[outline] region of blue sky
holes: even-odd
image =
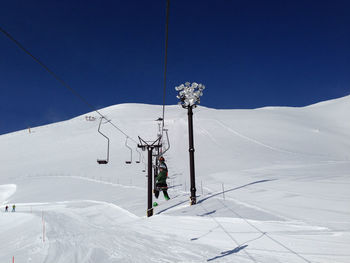
[[[167,104],[177,104],[174,87],[187,81],[204,83],[207,87],[201,101],[201,105],[217,108],[253,108],[267,106],[302,106],[350,94],[350,2],[346,0],[320,1],[304,1],[202,0],[171,0],[170,8],[168,60]],[[163,77],[165,42],[165,16],[166,0],[102,1],[41,1],[2,1],[0,12],[0,26],[6,30],[95,107],[100,108],[116,104],[132,102],[154,104],[163,104]],[[75,97],[50,75],[1,33],[0,36],[0,81],[1,93],[0,108],[2,116],[0,123],[0,134],[71,118],[89,111],[88,107]]]

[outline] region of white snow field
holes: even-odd
[[[161,192],[153,217],[146,218],[147,198],[145,163],[147,155],[144,151],[142,163],[135,163],[139,158],[135,143],[129,138],[128,143],[133,149],[132,164],[125,163],[130,157],[130,151],[125,145],[125,136],[107,122],[100,128],[110,139],[110,163],[100,166],[95,160],[106,158],[107,140],[97,132],[99,121],[98,115],[92,112],[67,121],[21,131],[0,136],[0,262],[64,263],[103,262],[229,262],[294,263],[301,262],[350,263],[350,132],[350,96],[300,108],[270,107],[251,110],[219,110],[202,107],[194,108],[194,128],[197,198],[198,204],[189,206],[189,171],[187,111],[178,106],[166,106],[165,127],[169,129],[170,150],[164,155],[169,169],[170,201],[165,201]],[[148,140],[156,139],[158,128],[156,120],[162,113],[161,106],[138,104],[120,104],[100,110],[135,141],[138,135]],[[87,120],[86,116],[96,116],[96,121]],[[16,204],[16,212],[11,212],[12,204]],[[9,205],[9,212],[5,212],[5,205]]]

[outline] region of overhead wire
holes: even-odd
[[[253,228],[258,231],[261,235],[259,238],[265,236],[274,242],[290,252],[298,257],[304,261],[308,263],[312,263],[310,261],[301,255],[297,252],[288,247],[281,242],[270,236],[268,233],[261,230],[252,223],[250,222],[245,218],[231,208],[225,205],[221,200],[217,199],[222,205],[244,221]],[[218,220],[210,214],[208,210],[204,207],[202,203],[199,203],[200,205],[216,223],[230,238],[230,239],[234,241],[238,247],[240,247],[249,242],[245,242],[241,244],[239,244],[236,240],[225,228]],[[256,262],[254,258],[246,251],[244,250],[247,255],[252,261]]]
[[[270,236],[267,232],[264,232],[257,227],[252,223],[250,222],[245,218],[231,208],[225,205],[221,200],[217,199],[223,206],[232,212],[237,216],[245,221],[246,223],[259,232],[274,242],[300,258],[304,261],[308,263],[311,263],[311,261],[310,261],[301,255],[297,252],[291,249],[279,241]]]
[[[213,220],[225,233],[237,246],[237,248],[241,248],[243,244],[241,244],[230,234],[228,230],[226,230],[224,226],[214,217],[212,216],[208,210],[204,207],[202,203],[200,203],[200,205]],[[250,260],[256,263],[257,262],[256,259],[245,250],[243,250],[246,255],[248,256]]]
[[[163,133],[165,118],[165,108],[166,94],[167,70],[167,59],[168,41],[168,32],[169,18],[169,14],[170,0],[167,0],[166,15],[166,23],[165,42],[165,49],[164,68],[164,74],[163,93],[163,98],[162,117],[162,128],[161,133],[163,137]]]
[[[91,104],[74,89],[68,85],[65,81],[56,74],[47,66],[40,60],[36,57],[28,50],[8,32],[0,26],[0,31],[8,38],[13,42],[23,51],[42,67],[50,74],[67,89],[74,95],[90,108],[103,118],[107,119],[104,115]],[[109,123],[120,132],[128,138],[130,138],[133,142],[137,144],[137,141],[132,138],[127,134],[120,128],[111,121]]]

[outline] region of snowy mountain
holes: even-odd
[[[0,136],[0,200],[1,204],[0,223],[0,262],[66,262],[267,262],[350,262],[350,128],[348,113],[350,109],[350,96],[338,99],[319,103],[302,108],[268,107],[251,110],[220,110],[201,107],[194,109],[194,128],[197,197],[198,205],[189,206],[189,175],[187,117],[186,111],[177,106],[166,106],[165,127],[169,130],[170,148],[165,157],[169,169],[170,201],[165,201],[161,193],[153,217],[146,218],[147,201],[146,152],[142,153],[141,162],[136,164],[140,157],[136,149],[137,136],[150,140],[156,139],[158,128],[156,120],[161,114],[161,106],[138,104],[121,104],[99,110],[130,137],[127,141],[125,135],[108,123],[102,123],[101,131],[110,138],[110,163],[100,166],[95,160],[106,158],[107,140],[98,133],[99,116],[93,112],[65,121]],[[125,143],[132,148],[132,164],[126,164],[131,154]],[[16,203],[16,212],[4,212],[7,204],[10,211]]]

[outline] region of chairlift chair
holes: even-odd
[[[168,133],[168,129],[163,129],[164,132],[165,130],[167,142],[167,146],[166,149],[161,148],[163,149],[161,149],[161,154],[164,155],[170,148],[170,142]]]
[[[107,145],[107,158],[105,159],[97,159],[97,163],[100,164],[107,164],[109,161],[109,138],[104,134],[100,131],[100,129],[103,118],[102,116],[99,124],[98,131],[98,132],[107,139],[108,144]]]
[[[136,148],[136,150],[139,155],[139,159],[134,162],[139,163],[140,163],[141,159],[141,155],[140,151]]]
[[[146,170],[147,166],[145,162],[144,157],[145,156],[141,155],[141,160],[144,166],[144,169],[142,169],[142,172],[146,172]]]
[[[126,137],[125,146],[130,149],[130,160],[125,161],[126,164],[131,164],[132,162],[132,149],[129,145],[128,147],[127,140],[128,142],[128,137]]]

